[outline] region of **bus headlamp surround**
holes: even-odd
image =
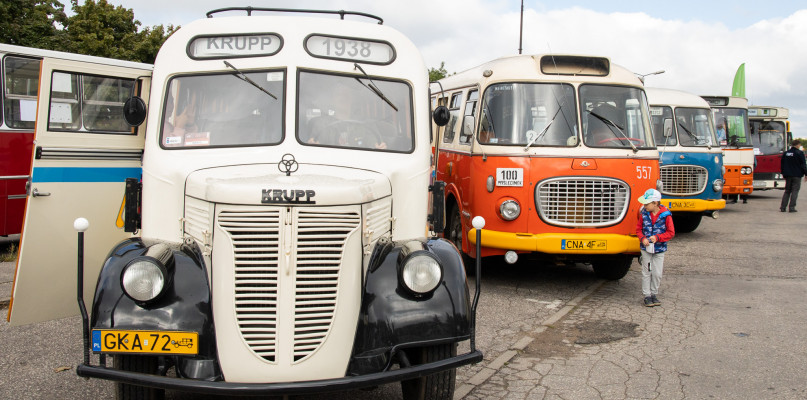
[[[715,192],[721,192],[723,188],[723,183],[722,179],[715,179],[712,184],[714,193]]]
[[[124,268],[121,274],[121,285],[126,295],[137,302],[145,303],[153,300],[159,297],[165,290],[168,279],[166,267],[156,259],[146,256],[142,256],[131,260]]]
[[[501,218],[508,221],[511,221],[515,219],[519,216],[521,211],[520,206],[517,201],[513,200],[506,200],[502,202],[499,208]]]
[[[439,285],[442,280],[442,267],[435,257],[426,251],[417,251],[406,257],[400,270],[400,274],[399,278],[402,285],[416,296],[423,296],[435,290]]]

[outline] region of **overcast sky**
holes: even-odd
[[[746,93],[750,104],[780,106],[790,108],[791,127],[795,137],[807,137],[807,105],[807,3],[800,0],[752,1],[746,0],[683,0],[659,2],[632,0],[613,2],[593,0],[540,1],[524,0],[523,54],[555,53],[607,56],[615,63],[641,74],[662,70],[667,72],[645,78],[647,86],[677,89],[703,95],[730,95],[735,72],[742,62],[746,64]],[[107,0],[111,4],[131,8],[143,27],[161,24],[182,25],[205,16],[212,9],[242,5],[261,7],[351,10],[372,13],[384,19],[384,24],[399,30],[411,39],[421,51],[428,67],[438,67],[442,61],[449,72],[458,72],[498,57],[518,54],[520,0],[416,0],[394,1],[365,0],[275,1],[177,0]]]

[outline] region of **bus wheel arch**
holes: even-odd
[[[614,255],[616,256],[601,257],[603,258],[591,262],[592,267],[596,276],[601,279],[612,280],[618,280],[627,275],[634,257],[630,255]]]
[[[681,233],[689,233],[695,231],[699,225],[702,219],[701,213],[685,212],[681,213],[673,213],[673,224],[676,232]]]

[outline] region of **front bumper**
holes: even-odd
[[[538,252],[549,254],[615,254],[636,253],[640,252],[639,240],[636,236],[600,233],[585,234],[581,233],[543,233],[539,234],[503,232],[488,230],[483,230],[481,242],[482,247],[508,250]],[[476,229],[471,229],[467,236],[469,241],[472,245],[476,245]]]
[[[713,199],[709,200],[699,199],[686,199],[662,198],[661,204],[666,206],[670,211],[677,212],[675,211],[684,212],[701,212],[719,210],[724,209],[726,205],[725,199]]]
[[[79,376],[97,378],[116,381],[121,383],[165,389],[214,395],[268,396],[273,395],[297,395],[341,391],[369,387],[422,377],[435,373],[482,361],[483,355],[480,350],[471,352],[435,362],[393,370],[365,375],[303,382],[261,383],[245,383],[214,381],[204,381],[153,375],[124,371],[106,367],[83,364],[78,365],[76,371]]]

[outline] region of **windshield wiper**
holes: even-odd
[[[554,115],[553,116],[553,117],[542,131],[533,137],[533,139],[528,142],[524,149],[525,153],[528,150],[531,145],[544,136],[554,121],[561,110],[561,107],[558,107],[558,109]]]
[[[620,134],[624,137],[627,142],[631,147],[634,153],[638,152],[638,148],[632,143],[629,137],[627,137],[621,128],[612,121],[592,111],[586,111],[590,114],[602,121],[607,126],[612,126],[616,128]],[[613,129],[609,129],[612,133],[614,133]],[[618,138],[620,137],[615,134],[613,135]]]
[[[365,87],[370,90],[389,105],[397,112],[398,108],[388,99],[374,83],[367,73],[363,69],[358,63],[354,63],[355,69],[358,69],[366,78],[369,82],[369,85],[364,83],[358,78],[355,79]]]
[[[248,77],[241,71],[234,66],[226,60],[222,62],[227,66],[235,71],[240,75],[233,75],[236,77],[245,81],[249,83],[263,92],[267,94],[276,100],[278,99],[277,97],[252,80]]]
[[[686,133],[694,139],[696,145],[700,143],[703,143],[707,142],[703,139],[694,134],[688,129],[679,121],[678,124],[685,132]]]

